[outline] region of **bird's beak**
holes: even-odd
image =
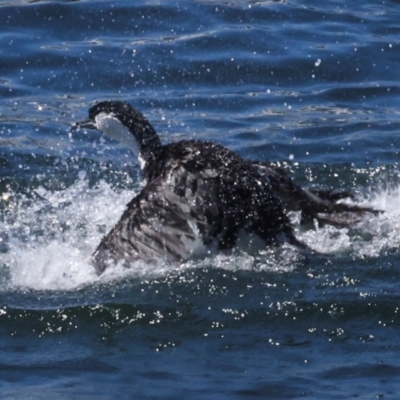
[[[75,130],[80,129],[97,129],[97,128],[93,120],[89,119],[85,119],[87,120],[80,121],[73,124],[72,124],[71,128]]]

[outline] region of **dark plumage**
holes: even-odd
[[[241,230],[258,235],[267,244],[277,244],[287,242],[303,248],[307,247],[295,238],[286,212],[291,210],[302,211],[305,221],[315,218],[334,222],[336,213],[351,212],[359,215],[370,209],[336,203],[343,196],[327,192],[313,192],[305,190],[295,184],[283,170],[269,165],[245,160],[225,147],[211,142],[188,140],[162,145],[155,131],[145,117],[128,104],[117,101],[108,101],[96,104],[89,111],[89,119],[77,126],[95,128],[131,146],[143,163],[143,177],[147,183],[139,195],[130,202],[117,225],[103,238],[94,254],[94,262],[98,272],[102,273],[109,263],[122,261],[127,264],[139,259],[148,262],[161,258],[170,261],[180,261],[188,258],[198,242],[208,245],[214,243],[219,248],[230,248],[234,246]],[[132,141],[132,137],[136,139],[137,145]]]

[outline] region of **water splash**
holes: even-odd
[[[94,269],[90,262],[91,255],[104,234],[117,222],[126,204],[134,194],[128,190],[116,192],[103,180],[94,188],[90,188],[85,173],[80,173],[80,179],[67,189],[53,192],[40,187],[30,196],[11,194],[6,209],[4,221],[0,222],[0,229],[3,233],[3,244],[6,249],[3,259],[3,273],[10,275],[6,286],[26,288],[56,290],[61,289],[68,290],[94,282],[98,279]]]
[[[377,191],[370,201],[360,201],[360,205],[384,211],[381,215],[368,215],[352,228],[338,228],[328,225],[321,228],[317,226],[314,230],[310,230],[300,235],[300,239],[306,241],[315,251],[331,254],[347,254],[353,257],[379,257],[383,252],[394,251],[399,248],[400,242],[399,238],[400,226],[400,210],[398,206],[400,201],[400,187]]]
[[[136,193],[130,189],[116,191],[104,181],[100,181],[96,187],[90,187],[85,173],[81,173],[79,178],[72,186],[60,191],[52,191],[39,187],[29,196],[10,193],[3,196],[3,202],[6,202],[4,216],[0,224],[0,247],[4,253],[0,267],[0,290],[30,289],[39,290],[72,290],[87,285],[119,279],[130,276],[141,278],[164,275],[171,272],[189,268],[221,268],[229,270],[253,270],[275,272],[290,272],[303,262],[304,257],[288,245],[278,249],[262,249],[255,252],[238,249],[229,252],[212,254],[203,259],[193,260],[174,266],[168,266],[161,262],[157,265],[151,266],[138,262],[129,270],[121,266],[109,269],[99,278],[91,262],[91,255],[104,234],[110,230],[120,217],[126,204]],[[400,214],[398,207],[400,199],[400,188],[389,190],[381,190],[367,205],[386,211],[380,215],[367,217],[353,228],[337,228],[330,226],[318,227],[305,231],[299,229],[297,236],[317,252],[354,257],[377,257],[384,252],[399,248]]]

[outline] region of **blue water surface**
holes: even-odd
[[[0,1],[0,397],[6,399],[226,399],[264,398],[269,399],[399,399],[400,388],[400,253],[399,133],[400,129],[400,2],[395,0],[335,1],[122,1],[14,1]],[[297,236],[324,256],[305,258],[290,249],[263,249],[255,253],[239,249],[174,266],[138,266],[129,271],[116,268],[98,278],[89,259],[102,236],[116,223],[128,201],[140,190],[139,167],[127,149],[96,132],[70,131],[71,124],[86,117],[88,107],[102,99],[126,100],[145,114],[165,142],[191,138],[212,140],[227,146],[245,158],[279,163],[302,186],[353,190],[357,202],[385,211],[346,229],[331,226],[300,228],[297,215],[292,216]]]

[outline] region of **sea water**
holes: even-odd
[[[396,1],[338,2],[298,1],[136,1],[0,1],[0,387],[1,399],[73,398],[122,399],[325,398],[398,398],[400,388],[399,307],[400,178],[398,165],[400,120],[399,108],[400,12]],[[384,211],[377,215],[369,215],[350,227],[300,226],[298,213],[291,216],[296,235],[316,252],[306,256],[290,246],[249,249],[239,246],[228,252],[214,253],[179,264],[146,266],[138,262],[129,269],[117,266],[97,276],[90,258],[101,239],[119,219],[127,204],[142,188],[138,164],[128,149],[94,131],[72,131],[71,124],[86,117],[88,108],[97,100],[116,99],[130,102],[149,119],[164,143],[191,138],[216,141],[239,153],[244,158],[278,163],[303,187],[346,189],[355,193],[352,202]]]

